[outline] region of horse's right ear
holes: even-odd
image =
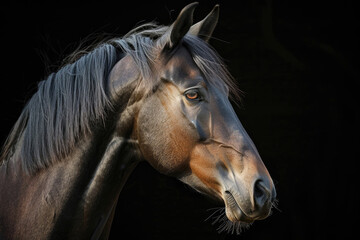
[[[195,24],[190,28],[189,33],[197,36],[205,41],[209,41],[216,26],[218,21],[219,15],[219,5],[217,4],[207,16],[201,21]]]
[[[199,3],[195,2],[184,7],[175,21],[169,28],[162,37],[161,36],[160,43],[166,48],[167,48],[171,49],[178,45],[182,39],[187,33],[192,25],[193,21],[193,13],[195,8],[198,4]]]

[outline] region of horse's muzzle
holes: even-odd
[[[254,181],[252,191],[248,191],[248,193],[240,192],[235,191],[233,187],[229,190],[225,190],[223,194],[223,199],[225,203],[226,209],[226,214],[229,220],[233,222],[240,222],[251,223],[256,220],[264,219],[270,215],[272,207],[276,198],[276,191],[271,182],[270,182],[265,179],[259,178]]]

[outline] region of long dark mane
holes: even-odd
[[[165,33],[168,27],[147,24],[137,28],[122,38],[113,39],[101,44],[75,61],[64,66],[58,71],[49,75],[47,79],[39,83],[38,90],[28,102],[5,142],[0,160],[1,165],[13,157],[20,158],[24,169],[27,173],[32,173],[66,157],[74,148],[80,139],[92,133],[92,126],[105,120],[107,110],[112,109],[107,86],[108,75],[115,64],[119,59],[119,51],[132,56],[141,72],[143,81],[147,81],[147,85],[156,85],[157,81],[151,77],[152,73],[152,64],[157,59],[153,50],[160,47],[158,41],[154,41]],[[213,82],[217,85],[220,84],[228,87],[235,95],[238,91],[234,82],[223,63],[216,53],[207,43],[196,37],[188,34],[182,41],[192,55],[195,62],[209,81],[220,78],[220,82]]]

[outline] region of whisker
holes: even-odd
[[[212,225],[214,225],[222,220],[225,214],[225,211],[221,213],[220,214],[213,222]]]
[[[272,208],[276,209],[277,211],[281,212],[283,211],[279,208],[278,204],[279,206],[279,201],[280,200],[276,199],[272,202]]]
[[[244,230],[248,229],[251,225],[252,224],[247,223],[237,222],[233,222],[228,219],[226,215],[225,209],[224,207],[220,207],[218,208],[214,208],[207,210],[210,211],[214,211],[214,212],[210,214],[211,215],[204,220],[206,221],[210,219],[212,220],[212,225],[218,225],[216,229],[219,233],[224,233],[240,235]]]
[[[213,208],[206,210],[209,211],[216,210],[211,214],[209,214],[211,215],[204,220],[205,221],[206,221],[213,217],[213,216],[223,209],[223,207],[215,207],[217,208]]]

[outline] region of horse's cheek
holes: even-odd
[[[171,118],[164,107],[161,104],[159,100],[155,98],[148,101],[139,112],[137,127],[138,125],[138,138],[140,150],[145,160],[147,161],[157,170],[168,175],[176,174],[176,172],[183,170],[188,166],[188,157],[193,144],[189,136],[191,136],[184,127],[181,128],[177,126],[181,120],[181,115],[175,111],[170,114],[174,115]],[[173,117],[178,114],[179,116]]]

